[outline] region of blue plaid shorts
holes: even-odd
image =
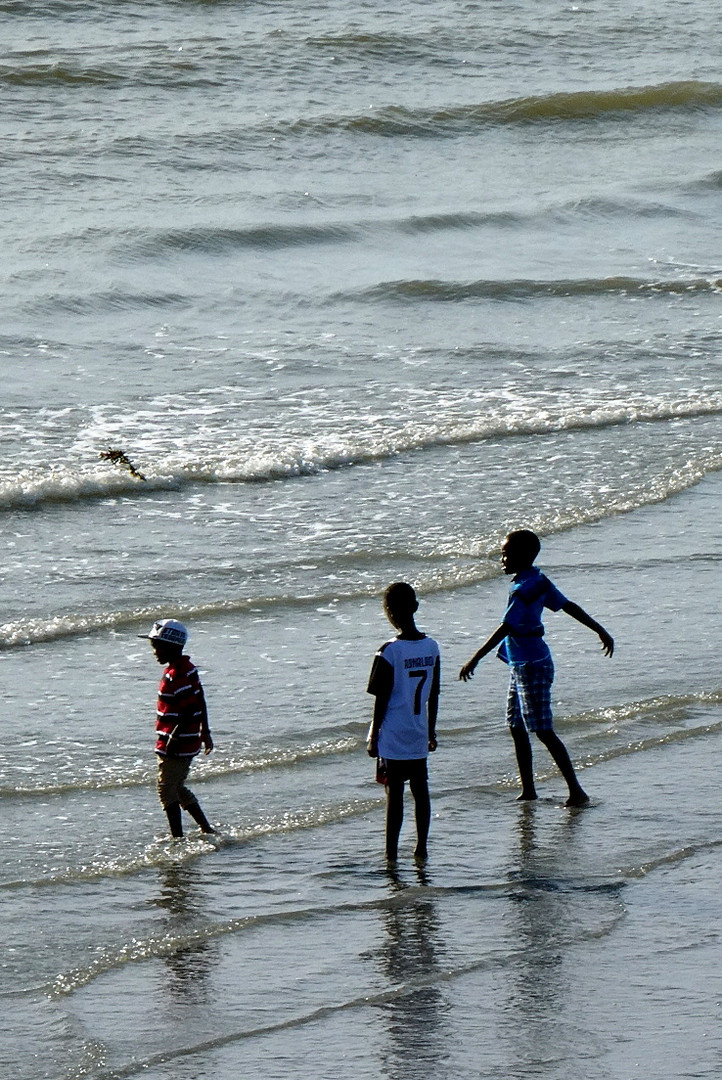
[[[554,677],[554,667],[552,658],[540,661],[523,663],[510,666],[510,679],[506,719],[510,728],[524,726],[530,732],[553,730],[553,721],[551,703],[551,689]]]

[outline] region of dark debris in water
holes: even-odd
[[[125,452],[119,449],[109,448],[99,453],[99,458],[119,465],[127,469],[132,476],[142,481],[146,481],[146,477],[139,471],[138,471]]]

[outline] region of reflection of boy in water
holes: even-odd
[[[544,629],[541,620],[543,609],[562,610],[599,635],[604,654],[612,657],[615,642],[605,629],[576,604],[568,600],[534,564],[541,546],[538,537],[530,530],[518,530],[508,535],[502,548],[502,566],[505,574],[513,575],[508,604],[502,623],[460,671],[459,678],[468,682],[480,660],[499,645],[498,656],[510,666],[510,682],[507,706],[507,721],[514,741],[522,787],[519,800],[532,800],[537,798],[534,782],[531,745],[527,731],[534,732],[550,753],[566,780],[569,790],[566,806],[583,806],[590,800],[579,783],[565,746],[553,730],[551,695],[554,669],[550,651],[543,639]]]
[[[171,835],[176,838],[183,837],[182,808],[198,823],[203,833],[210,834],[216,832],[208,821],[194,793],[185,785],[192,761],[203,745],[205,755],[213,750],[204,693],[196,667],[183,650],[189,635],[186,626],[174,620],[166,619],[155,623],[147,637],[158,661],[165,669],[159,685],[156,725],[156,753],[159,759],[158,794],[168,819]]]
[[[400,631],[397,636],[383,645],[375,656],[367,690],[376,698],[367,747],[369,755],[384,759],[387,776],[386,856],[389,861],[397,860],[398,841],[403,820],[404,785],[407,780],[414,798],[417,835],[415,858],[423,860],[427,858],[427,840],[431,814],[427,767],[428,752],[436,749],[436,724],[440,686],[440,660],[438,643],[417,629],[413,617],[419,606],[414,590],[409,584],[401,582],[389,586],[384,597],[384,608],[390,623]]]

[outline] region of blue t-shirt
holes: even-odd
[[[548,659],[551,654],[543,636],[542,612],[545,607],[553,611],[559,610],[569,601],[537,567],[533,566],[513,576],[506,612],[502,621],[514,629],[503,641],[496,655],[505,662],[511,665]]]

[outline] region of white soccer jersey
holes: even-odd
[[[413,760],[427,757],[429,740],[428,717],[428,702],[435,671],[440,661],[440,651],[437,642],[427,635],[415,640],[395,638],[383,645],[377,655],[391,667],[393,674],[392,688],[387,709],[379,730],[378,747],[380,757],[396,760]],[[373,692],[373,675],[369,689]]]

